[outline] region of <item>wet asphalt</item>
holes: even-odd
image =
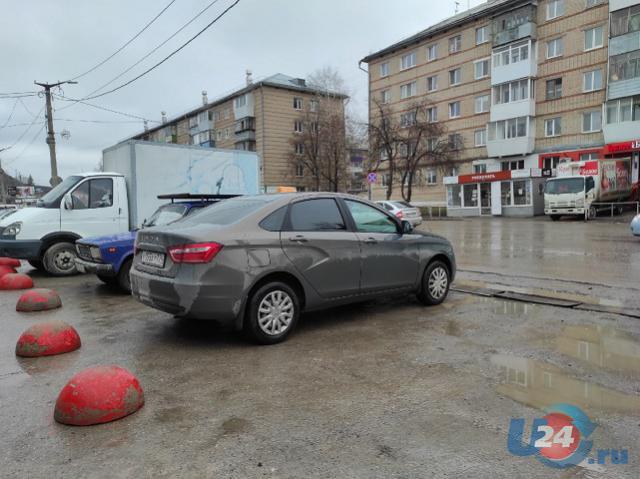
[[[210,323],[181,320],[148,308],[86,276],[55,280],[27,268],[38,287],[53,287],[61,294],[64,308],[52,312],[28,314],[14,312],[19,292],[1,292],[0,375],[0,477],[101,477],[446,478],[640,478],[640,320],[627,316],[526,303],[453,292],[443,305],[426,309],[409,297],[371,302],[304,316],[295,334],[285,344],[256,347],[234,332],[220,330]],[[595,222],[475,219],[427,222],[425,228],[452,239],[460,266],[459,282],[588,297],[600,302],[636,307],[640,290],[640,240],[629,235],[626,221]],[[595,449],[628,449],[629,465],[589,464],[565,470],[552,470],[533,457],[515,457],[506,450],[510,418],[525,418],[528,426],[551,403],[571,403],[583,408],[598,425],[592,436]],[[136,373],[145,391],[146,405],[135,414],[110,424],[88,427],[65,427],[52,420],[56,396],[70,377],[85,367],[115,363]],[[78,351],[50,358],[22,359],[14,355],[15,340],[28,326],[47,319],[63,319],[78,329],[83,345]]]

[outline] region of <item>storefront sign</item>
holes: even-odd
[[[624,152],[628,152],[634,150],[640,150],[640,139],[627,142],[615,143],[606,145],[605,150],[605,154],[610,154]]]
[[[466,175],[462,175],[458,176],[458,184],[475,183],[481,183],[497,181],[508,180],[512,178],[512,171],[499,171],[497,172],[491,172],[474,174]],[[530,170],[526,170],[528,174]]]

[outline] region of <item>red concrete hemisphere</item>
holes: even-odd
[[[0,290],[16,290],[29,289],[33,287],[33,280],[27,275],[19,273],[10,273],[0,277]]]
[[[16,311],[23,312],[32,312],[50,310],[58,308],[62,306],[62,302],[57,292],[49,289],[37,288],[25,292],[18,300],[16,307]]]
[[[66,323],[61,321],[51,321],[37,324],[27,329],[20,337],[16,345],[16,355],[24,357],[34,357],[47,356],[61,354],[76,350],[81,347],[81,341],[77,332],[73,327]]]
[[[3,265],[2,265],[0,265],[0,277],[1,277],[7,274],[14,274],[18,272],[12,267]]]
[[[21,261],[17,259],[14,258],[0,257],[0,266],[7,266],[15,268],[19,268],[21,265]]]
[[[59,394],[55,407],[54,418],[57,422],[70,425],[84,426],[110,422],[124,417],[135,412],[144,405],[144,394],[139,382],[135,376],[126,369],[113,365],[88,368],[72,377]]]

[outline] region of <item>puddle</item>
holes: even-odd
[[[491,312],[496,315],[513,316],[527,316],[539,312],[539,307],[535,305],[528,303],[517,301],[501,300],[496,298],[478,297],[476,301],[483,304],[489,304],[491,307]]]
[[[640,341],[626,332],[605,326],[590,326],[583,325],[579,326],[566,326],[560,335],[554,339],[555,350],[563,354],[575,358],[601,368],[634,373],[640,376]]]
[[[567,374],[560,368],[551,364],[531,359],[507,355],[494,355],[491,359],[492,363],[500,368],[501,384],[496,388],[497,392],[523,404],[542,410],[556,403],[567,403],[574,404],[586,410],[613,413],[621,413],[635,416],[640,415],[640,396],[621,392],[590,382],[575,378]]]

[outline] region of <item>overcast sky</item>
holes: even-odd
[[[250,69],[256,80],[279,72],[301,78],[324,66],[331,66],[340,72],[353,96],[353,106],[358,114],[365,120],[367,95],[367,75],[358,68],[358,61],[366,55],[414,33],[454,13],[455,0],[242,0],[227,15],[187,47],[151,73],[124,89],[91,101],[98,105],[158,121],[162,109],[171,117],[199,105],[202,90],[208,90],[210,100],[243,85],[245,70]],[[71,78],[88,70],[117,50],[168,4],[170,0],[65,0],[61,2],[38,0],[11,2],[6,1],[0,19],[0,93],[35,91],[33,80],[50,83]],[[54,100],[55,131],[69,130],[70,138],[64,139],[56,134],[59,172],[62,177],[81,171],[94,170],[103,149],[144,129],[141,121],[77,104],[63,110],[70,103]],[[0,149],[14,145],[10,150],[0,153],[3,167],[10,173],[32,174],[38,184],[47,184],[50,176],[48,147],[45,143],[44,116],[39,116],[27,132],[28,126],[44,105],[44,98],[33,96],[20,100],[0,97]],[[95,71],[79,79],[79,85],[64,85],[63,95],[72,98],[81,98],[116,77],[171,35],[213,0],[176,0],[169,9],[147,30],[128,47]],[[233,0],[219,0],[206,13],[137,67],[111,84],[112,88],[132,78],[167,55],[217,16]],[[478,5],[482,0],[470,0],[470,6]],[[467,8],[467,0],[461,0],[462,8]]]

